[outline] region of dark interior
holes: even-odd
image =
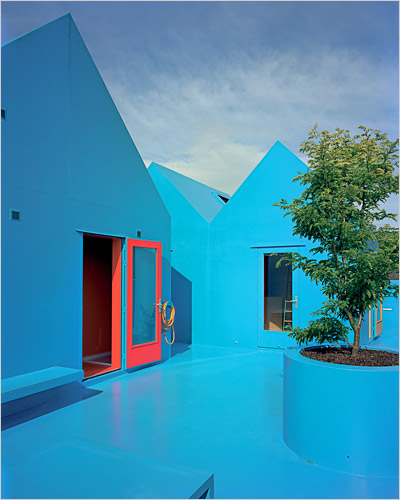
[[[112,240],[110,239],[84,235],[83,240],[83,351],[82,349],[84,377],[87,378],[98,374],[111,366],[111,351],[112,291]]]

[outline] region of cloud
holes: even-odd
[[[254,147],[247,145],[233,142],[226,138],[223,134],[213,131],[212,133],[203,135],[195,145],[188,150],[187,159],[175,161],[166,160],[162,164],[166,167],[194,179],[223,191],[231,195],[262,158],[265,152],[259,151]],[[150,160],[145,160],[146,165],[150,163]]]
[[[136,144],[146,163],[154,161],[232,194],[275,142],[279,140],[297,154],[300,142],[305,138],[309,129],[317,122],[325,129],[346,128],[354,132],[359,124],[388,131],[393,139],[398,135],[398,69],[374,64],[356,51],[341,50],[321,51],[310,54],[267,52],[257,59],[239,51],[235,60],[222,60],[203,66],[201,72],[181,71],[177,74],[159,71],[147,85],[138,86],[133,73],[123,66],[103,73],[107,85]]]
[[[359,123],[388,132],[393,140],[398,135],[398,27],[395,20],[399,8],[391,2],[307,2],[307,8],[288,2],[181,2],[175,3],[133,2],[2,2],[2,35],[5,40],[70,11],[73,15],[125,122],[146,164],[155,161],[195,179],[232,194],[276,141],[280,140],[304,161],[298,147],[316,121],[324,129],[347,128],[354,132]],[[392,211],[398,212],[398,199],[393,197],[388,202]]]

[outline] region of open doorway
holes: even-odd
[[[292,288],[292,270],[291,265],[287,265],[287,261],[283,261],[280,267],[276,267],[277,263],[284,255],[282,252],[277,254],[264,254],[264,330],[275,331],[282,331],[287,327],[293,327]]]
[[[83,235],[83,284],[82,367],[85,379],[91,377],[121,368],[121,240],[117,238]]]
[[[382,333],[383,329],[383,303],[381,300],[376,307],[369,308],[369,339],[370,341],[378,336]]]
[[[292,267],[284,257],[291,253],[291,247],[281,247],[260,247],[257,251],[257,346],[260,347],[280,349],[297,345],[295,340],[288,336],[288,331],[300,324],[300,316],[301,310],[298,306],[299,286],[299,270]],[[273,253],[265,253],[267,248],[273,249]],[[277,263],[283,257],[281,265],[276,267]],[[297,252],[299,247],[293,247]]]

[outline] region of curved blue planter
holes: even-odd
[[[284,353],[283,436],[288,447],[301,457],[316,464],[340,471],[365,475],[386,476],[398,476],[399,464],[399,366],[374,368],[340,365],[312,360],[301,355],[300,348],[289,348]]]

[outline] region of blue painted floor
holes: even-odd
[[[287,448],[282,439],[282,352],[271,350],[250,350],[197,346],[180,349],[178,345],[174,349],[175,356],[163,364],[98,382],[90,387],[102,393],[8,429],[2,432],[2,497],[46,498],[43,488],[48,487],[48,497],[62,496],[59,491],[72,491],[76,498],[110,498],[110,492],[118,490],[118,497],[131,498],[134,490],[139,498],[146,498],[147,493],[139,488],[149,479],[139,467],[137,457],[144,456],[143,461],[154,459],[152,468],[155,485],[158,470],[163,475],[164,488],[156,490],[157,498],[184,497],[190,495],[177,487],[180,471],[190,470],[194,477],[214,474],[215,498],[398,498],[398,479],[349,475],[322,468],[299,458]],[[100,474],[92,468],[97,464],[99,468],[103,462],[103,470]],[[166,463],[170,465],[168,475],[165,468]],[[132,489],[132,481],[136,482],[136,490]],[[131,477],[131,485],[125,480]]]

